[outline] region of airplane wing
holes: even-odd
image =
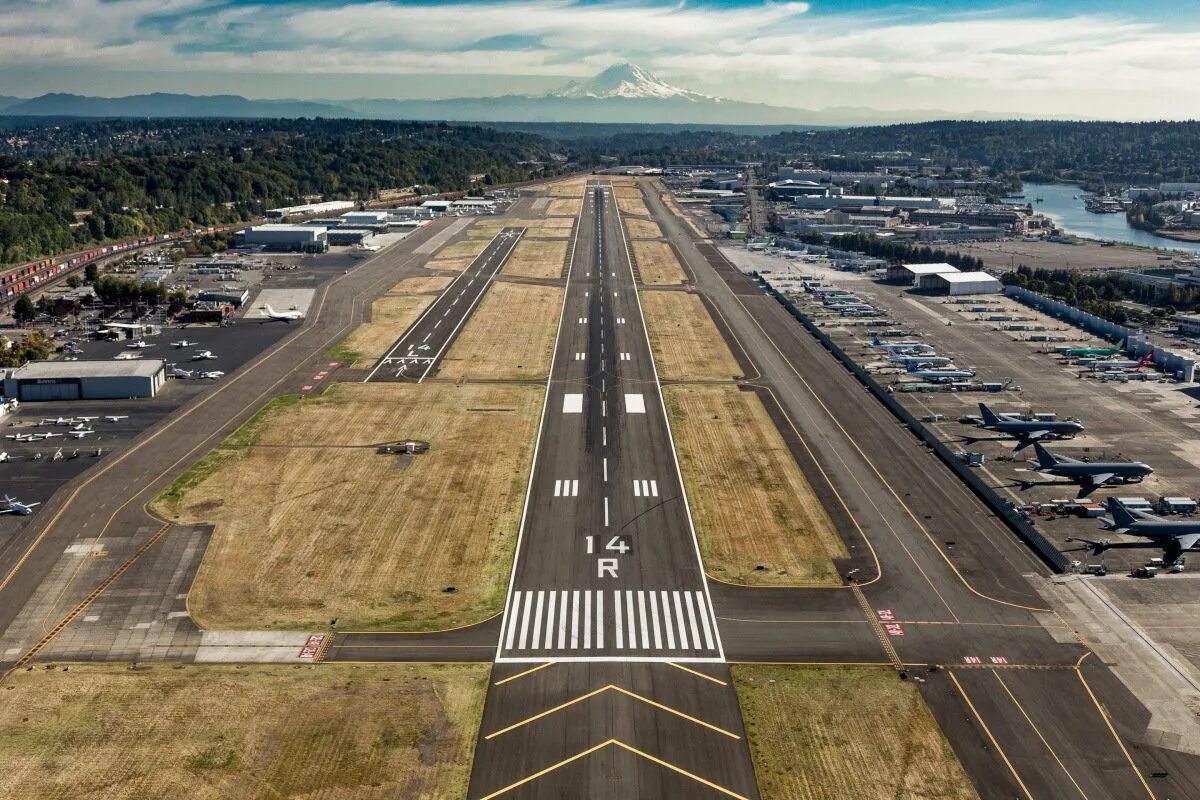
[[[1182,551],[1187,551],[1195,547],[1200,540],[1200,533],[1195,534],[1188,534],[1177,537],[1177,541]]]
[[[0,514],[2,514],[13,513],[13,509],[0,509]]]
[[[1034,440],[1042,439],[1050,435],[1050,431],[1042,429],[1044,430],[1039,430],[1026,432],[1025,437]]]
[[[1100,486],[1105,484],[1114,477],[1114,473],[1100,473],[1098,474],[1094,474],[1087,476],[1087,480],[1094,486]]]

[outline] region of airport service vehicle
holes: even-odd
[[[1018,440],[1017,451],[1021,450],[1038,440],[1073,438],[1078,433],[1083,431],[1083,425],[1077,420],[1056,420],[1052,421],[1024,419],[1014,414],[995,414],[985,403],[978,403],[982,418],[976,424],[977,428],[1008,435]]]
[[[1039,442],[1033,444],[1037,458],[1033,471],[1067,479],[1081,486],[1080,497],[1104,485],[1137,483],[1153,472],[1153,468],[1143,462],[1084,462],[1067,456],[1049,453]]]
[[[909,341],[887,342],[881,341],[877,335],[872,335],[871,342],[872,347],[889,351],[911,355],[919,355],[933,352],[933,347],[926,343],[914,341]]]
[[[259,307],[265,312],[266,319],[274,321],[283,321],[290,324],[291,321],[300,320],[304,318],[304,314],[297,310],[291,310],[279,312],[275,311],[269,304],[265,304]]]
[[[1091,547],[1093,554],[1097,555],[1109,549],[1129,549],[1162,548],[1163,552],[1161,563],[1167,566],[1175,565],[1184,553],[1195,547],[1200,541],[1200,520],[1167,520],[1147,512],[1129,509],[1118,500],[1112,499],[1110,503],[1113,518],[1101,520],[1106,530],[1121,534],[1142,537],[1149,541],[1113,543],[1107,540],[1095,541],[1077,539]]]
[[[911,366],[907,369],[907,375],[938,383],[943,383],[975,377],[976,371],[969,369],[923,369]]]
[[[888,357],[890,362],[902,365],[906,367],[928,367],[945,366],[952,363],[952,359],[944,356],[930,355],[915,355],[893,354]]]
[[[29,515],[33,513],[33,508],[42,503],[22,503],[6,494],[2,503],[0,503],[0,514],[6,514],[10,513],[20,515]]]
[[[191,359],[193,361],[199,361],[204,360],[215,359],[218,357],[209,350],[203,350],[195,352]]]

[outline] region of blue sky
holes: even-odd
[[[449,2],[298,0],[0,0],[0,94],[29,96],[55,90],[110,95],[151,91],[178,91],[311,98],[472,96],[548,90],[570,79],[586,77],[617,61],[630,60],[681,86],[710,94],[803,108],[868,107],[887,110],[934,109],[955,113],[982,111],[1122,118],[1200,117],[1200,16],[1200,2],[1175,0],[1068,0],[1020,3],[877,0],[818,0],[764,3],[747,0],[690,0],[672,3],[598,0],[456,0]]]

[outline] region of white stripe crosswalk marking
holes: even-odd
[[[509,611],[509,624],[505,640],[505,649],[512,650],[516,631],[519,626],[519,617],[520,603],[522,591],[514,591],[511,607]]]
[[[555,481],[554,497],[574,497],[578,496],[579,488],[579,481],[570,479],[559,479]]]
[[[584,598],[584,609],[583,620],[584,626],[583,637],[583,646],[586,650],[591,648],[592,614],[592,591],[585,591],[583,596]]]
[[[554,633],[556,625],[556,601],[559,593],[556,591],[548,591],[548,596],[545,631],[545,648],[550,649],[554,647]]]
[[[689,619],[692,645],[692,649],[700,649],[700,638],[693,603],[693,599],[690,592],[684,592],[683,595]]]
[[[560,650],[565,649],[566,645],[567,625],[569,605],[568,600],[571,593],[565,590],[561,592],[558,628],[558,637],[557,648]]]
[[[579,480],[572,480],[572,484],[571,488],[572,496],[578,496],[579,488]]]
[[[638,631],[637,624],[635,606],[632,590],[627,590],[625,599],[627,619],[627,634],[628,644],[630,649],[636,649],[638,640],[637,631]]]
[[[652,623],[653,633],[654,649],[662,649],[662,642],[660,626],[657,593],[652,591],[648,593],[650,608],[650,616]]]
[[[613,592],[614,598],[614,610],[613,614],[615,623],[615,627],[616,649],[624,649],[624,642],[622,612],[620,590]]]
[[[661,595],[664,625],[667,642],[667,648],[671,650],[675,649],[675,645],[674,628],[672,620],[669,593],[664,590]]]
[[[679,638],[679,645],[681,649],[688,649],[686,630],[686,624],[682,607],[680,596],[678,591],[673,591],[672,594],[677,623],[677,630]],[[540,602],[539,604],[539,614],[540,612]]]
[[[715,649],[715,645],[710,624],[708,609],[702,592],[695,592],[697,608],[699,609],[704,636],[707,649]]]
[[[635,479],[633,483],[634,493],[635,497],[640,497],[641,495],[640,481]]]
[[[570,649],[578,649],[580,643],[579,636],[580,596],[580,590],[574,590],[572,593],[572,611],[570,641]]]
[[[656,480],[651,480],[650,485],[651,495],[657,497],[658,495],[658,489]]]
[[[609,647],[628,654],[628,658],[670,659],[680,657],[707,660],[716,650],[716,623],[704,592],[696,590],[653,590],[611,589],[612,611],[607,619],[604,612],[606,590],[555,589],[551,590],[513,590],[501,635],[503,653],[519,658],[521,651],[539,651],[544,657],[561,657],[588,660],[590,656],[578,651],[591,651],[599,659],[619,657],[616,653],[607,656],[595,652],[605,648],[605,628],[613,632]]]

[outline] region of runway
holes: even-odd
[[[506,227],[500,231],[480,254],[460,273],[378,362],[373,367],[363,382],[377,380],[423,380],[436,371],[437,366],[496,275],[503,267],[524,233],[524,228]]]
[[[610,186],[588,186],[572,246],[566,295],[517,550],[469,791],[472,800],[499,796],[619,798],[693,795],[754,798],[758,796],[737,700],[732,689],[645,330],[623,227]]]

